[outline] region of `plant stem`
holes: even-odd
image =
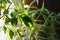
[[[36,40],[38,40],[38,31],[36,31]]]
[[[29,11],[29,10],[31,6],[36,0],[33,0],[30,4],[27,10]]]

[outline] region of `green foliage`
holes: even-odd
[[[14,12],[11,13],[11,17],[16,17],[16,16],[18,13],[14,11]]]
[[[3,15],[7,15],[9,13],[8,10],[9,9],[5,9],[3,13],[5,14]]]
[[[8,34],[11,39],[13,39],[15,31],[17,36],[19,36],[20,40],[22,40],[22,37],[24,37],[24,36],[28,36],[28,40],[31,40],[31,39],[34,40],[37,39],[38,36],[38,40],[55,40],[55,38],[56,38],[57,34],[56,34],[56,30],[55,30],[57,26],[55,25],[60,24],[60,18],[59,17],[60,17],[60,13],[56,14],[54,12],[50,12],[48,9],[45,8],[44,6],[44,1],[43,0],[42,7],[40,9],[37,8],[36,10],[30,10],[30,7],[36,0],[33,1],[29,6],[27,9],[25,9],[23,3],[24,0],[12,0],[12,3],[9,0],[2,0],[2,3],[3,5],[2,6],[4,7],[4,12],[3,12],[3,20],[4,20],[5,25],[7,25],[10,22],[12,26],[12,28],[7,28],[4,25],[3,30],[6,33],[7,30]],[[9,8],[13,2],[14,3],[15,7],[13,8],[14,10],[11,14],[9,14]],[[5,5],[8,3],[10,4],[9,7],[6,9],[7,6]],[[44,20],[39,19],[41,18],[41,15],[43,17]],[[26,27],[26,30],[22,29],[23,27]],[[11,16],[11,18],[8,17],[8,15],[10,15]],[[41,24],[41,21],[43,22],[43,24]],[[40,22],[39,24],[35,22]],[[19,27],[17,27],[18,25],[20,23]],[[38,16],[35,15],[38,14]],[[35,18],[35,16],[37,17]],[[23,32],[22,30],[24,30]],[[26,34],[24,34],[26,32]],[[38,34],[36,34],[37,32]],[[26,32],[27,31],[27,32]],[[32,38],[31,38],[32,37]]]
[[[16,17],[14,17],[11,19],[11,23],[14,28],[15,26],[16,28],[18,21]]]
[[[3,3],[10,3],[10,0],[2,0]]]
[[[22,19],[25,25],[30,28],[30,27],[29,23],[33,25],[33,23],[31,19],[26,15],[23,17],[22,18]]]
[[[22,35],[20,30],[18,28],[17,32],[18,36],[19,34],[20,40],[22,40]]]
[[[5,26],[2,28],[4,32],[5,34],[7,29]]]
[[[11,39],[13,38],[14,34],[14,33],[11,29],[9,31],[9,35]]]
[[[4,4],[0,4],[1,7],[0,10],[2,10],[6,8],[6,5]]]
[[[10,18],[7,16],[5,16],[4,19],[5,24],[8,24],[10,22]]]

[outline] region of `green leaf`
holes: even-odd
[[[27,15],[28,15],[28,11],[26,10],[24,10],[24,14]]]
[[[56,17],[60,16],[60,14],[59,12],[56,16],[58,16]]]
[[[29,27],[30,29],[29,23],[33,25],[33,23],[31,19],[30,20],[29,16],[25,15],[27,16],[22,17],[22,19],[25,25]]]
[[[11,17],[16,17],[17,13],[16,11],[15,11],[11,13]]]
[[[7,29],[5,26],[2,27],[4,28],[2,28],[4,32],[5,34]]]
[[[17,34],[18,32],[19,36],[23,36],[20,34],[21,30],[17,29]]]
[[[18,18],[18,23],[21,22],[22,22],[22,20],[20,16],[16,17]]]
[[[15,26],[16,28],[18,21],[16,17],[14,17],[11,19],[11,23],[14,28]]]
[[[22,13],[25,11],[23,10],[25,9],[21,8],[16,7],[14,10],[16,11],[14,12]]]
[[[20,32],[22,31],[18,29],[17,32],[18,36],[19,34],[20,40],[22,40],[22,34]]]
[[[10,0],[2,0],[3,3],[10,3]]]
[[[44,19],[45,20],[46,20],[48,16],[47,16],[44,14],[42,14],[42,15]]]
[[[12,39],[14,35],[14,32],[11,30],[9,30],[9,37]]]
[[[10,22],[10,18],[7,17],[9,16],[5,16],[4,19],[5,24],[8,24]]]
[[[36,15],[38,11],[39,10],[32,10],[34,11],[29,11],[29,15],[32,16]]]
[[[44,9],[43,12],[43,13],[48,14],[50,14],[50,11],[48,9]]]
[[[12,0],[12,2],[16,3],[16,0]]]
[[[23,3],[23,0],[19,0],[20,3]]]
[[[11,3],[10,0],[7,0],[8,3]]]
[[[5,9],[3,13],[5,15],[7,15],[9,13],[8,9]]]
[[[6,5],[2,3],[3,4],[0,3],[1,8],[0,9],[1,10],[2,10],[6,8]]]
[[[44,0],[43,1],[41,11],[45,10],[44,9]]]

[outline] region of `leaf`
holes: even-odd
[[[48,14],[51,12],[47,9],[44,9],[43,13]]]
[[[29,27],[31,30],[33,25],[32,24],[28,22]]]
[[[12,0],[12,2],[16,3],[16,0]]]
[[[19,0],[20,3],[23,3],[23,0]]]
[[[22,22],[22,20],[20,16],[16,17],[18,18],[18,22]]]
[[[16,7],[14,10],[16,11],[14,12],[22,13],[25,11],[23,10],[25,9],[21,8]]]
[[[5,16],[4,19],[5,24],[8,24],[10,22],[10,18],[7,17],[9,16]]]
[[[29,23],[33,25],[33,23],[31,19],[30,20],[29,16],[25,15],[27,16],[22,17],[22,19],[25,25],[29,27],[30,29]]]
[[[42,15],[44,19],[45,20],[46,20],[48,16],[47,16],[44,14],[42,14]]]
[[[58,16],[56,17],[60,16],[60,14],[59,12],[56,16]]]
[[[14,34],[15,33],[11,30],[9,30],[9,35],[11,39],[13,38]]]
[[[21,30],[18,29],[17,32],[19,35],[20,36],[22,36],[21,32],[20,34]]]
[[[29,11],[29,14],[32,16],[36,15],[38,11],[39,10],[32,10],[34,11]]]
[[[19,4],[17,3],[20,3],[21,0],[12,0],[13,4],[14,2],[15,7],[18,7]]]
[[[7,3],[11,3],[10,0],[6,0]]]
[[[0,3],[1,8],[0,9],[1,10],[2,10],[6,8],[6,5],[2,3],[3,4]]]
[[[2,28],[4,32],[5,34],[7,29],[5,26],[2,27],[4,28]]]
[[[3,13],[5,15],[7,15],[9,13],[8,10],[9,9],[5,9]]]
[[[18,36],[19,34],[20,40],[22,40],[22,34],[19,32],[21,32],[18,28],[17,32]]]
[[[10,0],[2,0],[3,3],[10,3]]]
[[[16,11],[15,11],[11,13],[11,17],[16,17],[17,13]]]
[[[13,27],[16,27],[18,22],[17,18],[15,17],[11,19],[11,23]]]
[[[41,11],[45,10],[44,9],[44,0],[43,1]]]
[[[24,10],[24,14],[27,15],[28,15],[28,11],[26,10]]]

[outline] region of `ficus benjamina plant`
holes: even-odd
[[[30,5],[29,4],[27,9],[25,9],[23,3],[24,3],[24,0],[12,0],[10,1],[10,0],[1,0],[0,6],[1,6],[0,11],[3,11],[3,16],[2,17],[0,17],[0,19],[3,18],[4,23],[5,24],[4,27],[2,28],[5,34],[7,34],[10,40],[25,40],[26,39],[26,40],[60,40],[58,35],[57,35],[57,33],[56,33],[57,24],[60,24],[60,20],[59,19],[60,19],[59,17],[60,17],[60,13],[55,14],[54,12],[50,11],[44,7],[44,1],[42,2],[42,7],[40,9],[37,8],[36,10],[30,10],[30,8],[34,1],[35,2],[36,0],[34,0],[30,3]],[[10,7],[12,5],[13,2],[15,6],[14,6],[14,8],[12,8],[13,9],[13,12],[12,12],[9,14],[10,11],[9,11]],[[6,27],[6,25],[11,25],[12,27],[10,28],[10,27]],[[11,4],[8,7],[6,6],[7,3]],[[18,39],[15,37],[18,36]],[[40,19],[40,18],[43,18],[43,19]],[[26,37],[26,38],[23,38],[23,37]],[[42,24],[41,22],[43,22]],[[38,23],[38,22],[40,22]],[[38,15],[37,14],[38,14]],[[37,15],[37,16],[36,15]],[[10,17],[9,17],[10,16]]]

